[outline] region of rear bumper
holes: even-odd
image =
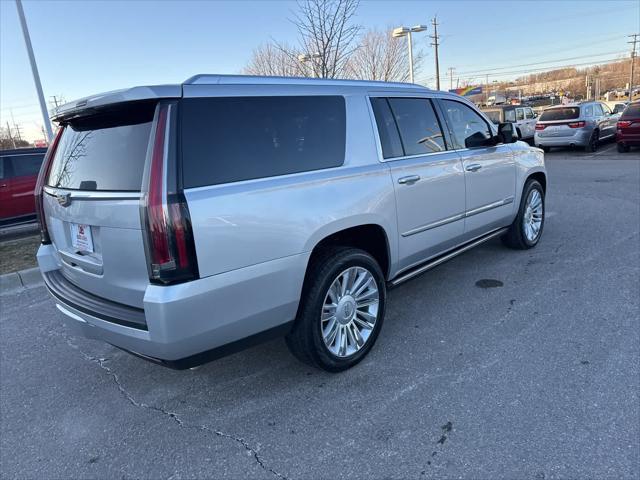
[[[86,337],[104,341],[142,357],[176,368],[187,368],[235,351],[267,338],[285,333],[295,318],[308,256],[303,254],[275,260],[181,284],[169,286],[149,285],[145,292],[143,310],[111,302],[88,294],[70,282],[57,270],[51,246],[44,245],[38,252],[38,261],[48,288],[55,300],[57,308],[64,314],[65,322],[71,330]],[[140,324],[139,314],[143,316],[146,329]],[[105,305],[111,307],[109,315],[105,314]],[[88,307],[88,300],[96,302],[93,307]],[[137,311],[137,323],[131,322]],[[84,292],[88,299],[81,298]]]
[[[561,146],[568,146],[572,145],[585,147],[588,143],[591,135],[591,131],[583,129],[577,129],[573,135],[563,136],[544,136],[536,131],[534,138],[535,145],[548,147]]]
[[[616,138],[617,143],[622,143],[629,146],[640,146],[640,134],[617,133]]]

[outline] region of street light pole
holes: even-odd
[[[308,54],[300,54],[298,55],[298,59],[301,63],[305,63],[309,61],[311,61],[312,71],[312,78],[317,78],[318,76],[316,70],[316,64],[315,59],[320,58],[321,58],[321,54],[317,52],[316,53]]]
[[[35,59],[28,29],[23,9],[21,0],[16,0],[16,5],[21,26],[30,63],[34,81],[38,96],[45,129],[47,133],[47,139],[50,143],[53,139],[53,133],[47,110],[47,109],[38,71]]]
[[[414,73],[413,64],[412,43],[412,38],[411,31],[410,29],[407,35],[408,45],[409,63],[410,83],[414,83]]]
[[[392,32],[392,37],[402,37],[406,36],[408,43],[409,67],[409,78],[411,83],[414,83],[413,53],[412,52],[412,33],[422,32],[426,30],[428,26],[422,25],[417,25],[413,27],[402,27],[394,28]]]

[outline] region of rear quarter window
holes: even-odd
[[[498,110],[485,110],[484,112],[487,117],[491,120],[491,122],[497,125],[501,123],[502,122],[501,117],[501,112]]]
[[[346,127],[345,100],[340,96],[272,96],[268,97],[236,97],[190,98],[181,100],[181,134],[183,181],[184,188],[192,188],[336,167],[344,164]]]
[[[580,115],[580,107],[563,107],[561,108],[555,108],[544,111],[540,117],[539,121],[555,121],[577,119]]]

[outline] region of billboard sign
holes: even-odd
[[[465,87],[454,89],[449,90],[450,93],[454,93],[459,95],[462,96],[470,96],[475,95],[482,94],[483,89],[482,86],[475,87],[469,86],[470,87]]]

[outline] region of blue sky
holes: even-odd
[[[97,1],[24,1],[24,8],[46,97],[62,95],[68,100],[103,91],[143,84],[178,83],[196,73],[238,73],[248,61],[254,48],[271,38],[294,43],[297,30],[288,19],[296,5],[294,1]],[[441,38],[440,56],[442,85],[448,88],[449,80],[445,77],[448,67],[454,67],[464,80],[483,81],[487,68],[494,79],[518,76],[515,72],[561,65],[602,61],[629,53],[626,35],[640,32],[640,0],[618,1],[414,1],[361,1],[356,21],[365,27],[379,28],[426,23],[437,13]],[[13,0],[0,0],[0,124],[5,125],[13,117],[30,139],[37,138],[41,123],[34,86]],[[414,44],[428,53],[422,69],[416,76],[417,81],[433,86],[434,63],[432,50],[429,46],[429,32],[414,35]]]

